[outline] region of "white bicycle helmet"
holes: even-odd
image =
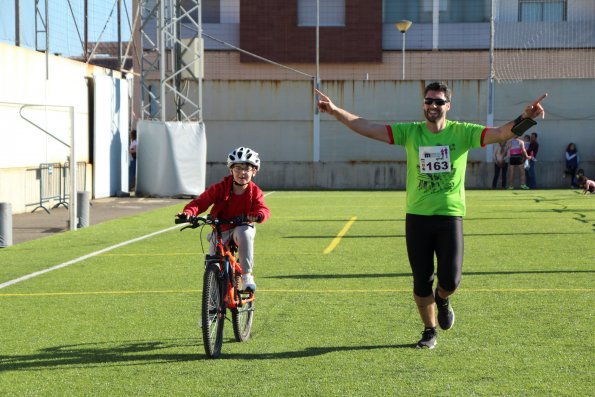
[[[260,161],[259,154],[253,150],[249,148],[245,147],[239,147],[228,154],[227,163],[228,168],[230,168],[235,164],[242,163],[252,164],[258,171],[260,167]]]

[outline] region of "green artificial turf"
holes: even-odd
[[[439,331],[438,346],[433,351],[413,348],[423,329],[412,298],[411,279],[404,238],[405,192],[271,192],[265,197],[273,215],[269,221],[257,227],[255,273],[258,287],[251,340],[242,344],[234,341],[231,323],[227,322],[221,358],[206,359],[199,327],[203,261],[199,230],[171,230],[97,254],[99,250],[172,227],[177,207],[166,208],[0,249],[0,284],[92,254],[88,258],[0,289],[0,396],[104,396],[193,395],[320,396],[435,395],[446,396],[593,396],[595,344],[595,198],[570,190],[529,191],[468,191],[465,224],[465,254],[462,285],[451,300],[456,316],[456,325],[450,331]],[[353,217],[357,217],[328,255],[323,253]]]

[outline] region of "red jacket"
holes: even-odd
[[[185,206],[183,212],[191,216],[197,216],[208,209],[212,205],[210,213],[214,218],[228,219],[242,215],[260,217],[260,224],[270,217],[270,211],[265,203],[263,192],[252,180],[245,191],[240,195],[234,195],[232,192],[233,177],[229,174],[220,182],[212,185],[204,192]]]

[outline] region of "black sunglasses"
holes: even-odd
[[[427,105],[435,104],[438,106],[443,106],[450,101],[438,98],[425,98],[424,103]]]

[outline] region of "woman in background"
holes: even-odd
[[[572,142],[568,144],[565,154],[566,168],[564,172],[566,178],[566,175],[569,175],[571,182],[571,188],[577,188],[577,179],[576,175],[578,168],[580,159],[579,158],[578,152],[575,144]]]

